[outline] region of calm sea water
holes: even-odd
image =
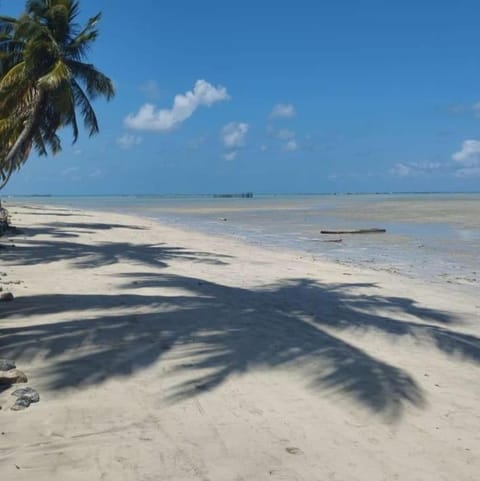
[[[207,196],[145,196],[12,198],[9,203],[50,204],[142,215],[169,224],[242,239],[254,244],[277,248],[292,248],[303,251],[314,257],[324,257],[346,264],[368,265],[373,268],[394,271],[404,275],[474,287],[478,287],[480,279],[480,194],[397,194],[391,195],[266,195],[249,198],[215,198]],[[387,234],[329,236],[320,234],[321,229],[373,228],[387,228]],[[342,242],[325,242],[333,239],[342,239]]]

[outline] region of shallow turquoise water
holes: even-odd
[[[205,232],[236,237],[258,245],[263,245],[273,248],[292,248],[304,251],[315,257],[325,257],[347,264],[356,264],[396,271],[404,275],[477,287],[480,276],[480,194],[394,194],[388,195],[332,195],[256,196],[252,199],[230,198],[214,198],[210,196],[129,196],[107,197],[22,197],[7,199],[10,203],[51,204],[141,215],[174,225],[195,229]],[[387,228],[387,234],[327,236],[319,233],[321,229],[366,228],[371,227]],[[331,238],[343,240],[338,243],[324,242]]]

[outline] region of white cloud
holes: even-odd
[[[245,137],[249,129],[249,125],[247,123],[239,122],[230,122],[223,127],[222,132],[222,137],[224,145],[228,148],[235,148],[242,147],[245,143]]]
[[[129,128],[138,130],[167,131],[176,127],[191,116],[199,106],[210,106],[217,102],[223,101],[230,98],[225,87],[220,86],[215,87],[204,80],[197,80],[192,91],[176,95],[171,109],[157,109],[153,104],[147,103],[143,105],[135,115],[129,114],[125,119],[125,125]]]
[[[152,100],[157,100],[160,96],[160,90],[158,84],[155,80],[148,80],[148,81],[141,85],[139,89],[146,97]]]
[[[124,134],[116,139],[117,144],[123,149],[129,149],[136,145],[138,145],[142,142],[142,138],[138,136],[127,133],[124,133]]]
[[[285,151],[292,152],[298,150],[298,145],[295,139],[291,139],[293,140],[290,140],[283,145],[283,150]]]
[[[480,140],[465,140],[462,144],[461,150],[457,152],[452,155],[452,159],[457,162],[465,166],[480,166]]]
[[[462,144],[461,150],[460,150],[452,155],[452,159],[459,165],[459,169],[455,172],[455,176],[458,177],[465,178],[480,177],[480,140],[465,140]]]
[[[235,150],[235,151],[228,152],[224,154],[224,159],[228,161],[232,161],[233,160],[237,157],[238,151]]]
[[[291,104],[285,104],[279,103],[274,106],[271,113],[270,114],[270,118],[290,118],[296,115],[295,107]]]

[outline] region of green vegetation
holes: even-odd
[[[6,185],[12,173],[24,165],[33,147],[39,155],[56,154],[61,150],[61,143],[57,133],[63,126],[71,126],[74,143],[79,133],[77,118],[78,111],[90,136],[100,131],[91,102],[95,97],[102,96],[109,100],[114,96],[114,88],[111,80],[92,65],[85,62],[86,53],[98,36],[97,27],[101,14],[91,17],[83,28],[76,23],[79,12],[79,2],[75,0],[27,0],[24,14],[17,18],[0,16],[0,189]]]

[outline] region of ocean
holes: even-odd
[[[19,197],[7,198],[7,203],[54,205],[140,215],[171,225],[217,235],[230,236],[253,244],[275,249],[295,249],[316,258],[325,258],[347,265],[353,264],[397,273],[404,276],[420,278],[430,282],[449,283],[476,289],[480,282],[480,194],[347,194],[341,195],[256,195],[252,198],[215,198],[211,196],[135,196]],[[327,235],[319,233],[325,229],[360,229],[383,228],[387,233],[367,234]]]

